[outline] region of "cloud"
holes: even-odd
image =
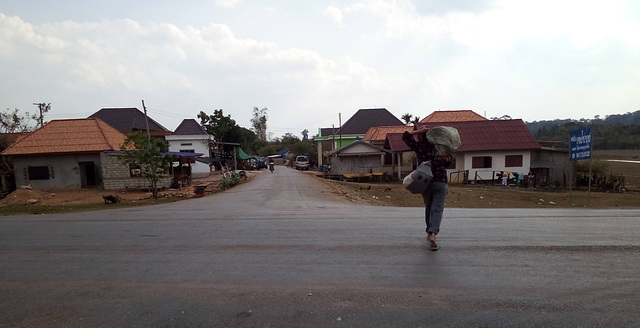
[[[450,38],[474,49],[485,50],[500,50],[519,40],[535,38],[554,38],[565,37],[578,48],[589,47],[604,39],[617,39],[636,47],[640,47],[640,25],[637,20],[627,15],[627,7],[631,6],[628,0],[613,0],[609,2],[571,0],[565,1],[543,0],[534,2],[505,0],[497,1],[486,9],[478,12],[466,10],[459,6],[443,11],[426,12],[417,8],[413,1],[403,0],[394,1],[374,0],[364,0],[342,8],[330,7],[332,13],[340,13],[340,22],[348,21],[359,15],[370,15],[384,26],[384,35],[391,38],[420,39],[429,39],[436,41]]]
[[[239,6],[243,3],[243,0],[214,0],[214,4],[220,7],[231,8],[233,8]]]
[[[336,23],[338,27],[344,27],[344,23],[343,19],[342,10],[339,8],[334,6],[330,6],[328,7],[322,11],[322,14],[329,18],[330,19],[335,23]]]
[[[459,4],[432,12],[409,1],[361,0],[346,6],[328,6],[308,18],[303,12],[292,20],[284,8],[276,8],[265,18],[263,9],[243,16],[244,11],[237,11],[229,21],[219,18],[199,26],[125,19],[82,22],[70,20],[38,25],[0,13],[0,75],[10,78],[0,79],[0,97],[7,108],[30,108],[32,102],[52,102],[51,118],[60,113],[91,113],[102,107],[138,106],[143,98],[152,113],[175,113],[170,116],[153,117],[169,128],[177,126],[181,118],[194,118],[198,112],[222,108],[243,126],[248,126],[253,106],[269,108],[270,128],[281,129],[281,133],[332,125],[340,111],[345,118],[359,108],[386,107],[399,116],[407,112],[423,117],[438,109],[463,108],[487,111],[489,116],[510,115],[528,120],[567,117],[577,108],[591,116],[636,110],[638,97],[633,94],[640,74],[636,67],[640,56],[638,19],[625,15],[626,1],[613,0],[611,7],[602,8],[591,2],[573,7],[574,2],[544,3],[559,12],[549,13],[526,2],[498,1],[469,9]],[[258,30],[243,21],[252,22],[246,17],[263,17]],[[299,24],[303,21],[315,27],[302,33]],[[580,16],[571,24],[566,17]]]
[[[307,113],[299,110],[317,99],[327,108],[334,107],[336,94],[351,98],[350,108],[358,108],[365,100],[356,94],[387,94],[395,88],[374,69],[352,58],[328,59],[313,51],[296,48],[284,48],[275,43],[237,37],[226,24],[211,24],[201,27],[180,27],[165,23],[152,23],[144,24],[128,19],[83,23],[69,21],[36,26],[16,18],[2,15],[0,19],[0,39],[3,44],[0,58],[3,62],[0,74],[14,77],[15,98],[21,96],[29,102],[43,98],[55,105],[51,117],[55,117],[55,106],[65,104],[67,111],[86,112],[109,106],[137,106],[140,100],[146,97],[148,103],[163,111],[182,111],[189,108],[184,117],[194,117],[199,111],[225,107],[240,122],[248,121],[252,106],[273,107],[270,117],[287,121],[309,122],[327,113]],[[85,98],[84,108],[73,108],[74,98]],[[20,103],[10,95],[5,101]],[[40,90],[48,90],[47,94],[35,96]],[[288,110],[280,113],[277,108]]]

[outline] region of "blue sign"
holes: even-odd
[[[571,132],[570,143],[570,160],[572,161],[576,160],[589,159],[591,158],[591,154],[592,132],[590,127],[585,129],[577,130]]]

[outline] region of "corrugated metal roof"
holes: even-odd
[[[12,145],[3,151],[2,155],[8,156],[23,155],[32,155],[97,152],[112,150],[119,150],[126,137],[124,134],[97,118],[84,119],[53,120]]]
[[[384,153],[388,153],[390,151],[383,148],[369,143],[362,140],[358,140],[348,145],[343,147],[326,153],[327,156],[339,155],[345,153],[352,156],[363,155],[368,155]],[[353,149],[360,149],[360,151],[353,153],[349,152]],[[365,149],[368,151],[363,151]]]
[[[385,148],[387,148],[393,151],[394,152],[402,152],[409,151],[411,150],[407,144],[406,144],[402,138],[403,133],[389,133],[388,135],[387,133],[387,138],[385,144]]]
[[[461,145],[456,152],[504,151],[515,150],[529,150],[540,149],[540,146],[522,120],[517,119],[515,120],[492,120],[478,121],[456,122],[439,122],[436,124],[420,124],[419,127],[428,126],[449,126],[457,129],[460,135]],[[408,151],[409,149],[401,138],[402,134],[393,134],[387,134],[386,147],[390,147],[392,151],[397,152]]]
[[[455,122],[439,122],[436,124],[423,124],[419,126],[435,126],[437,125],[455,127],[459,132],[462,144],[457,151],[462,152],[491,151],[497,150],[501,151],[510,150],[527,150],[540,149],[540,146],[530,131],[521,119],[516,119],[512,120],[491,120],[477,121]]]
[[[446,122],[476,121],[486,121],[487,119],[476,113],[471,110],[443,110],[441,111],[436,111],[419,121],[421,123]]]

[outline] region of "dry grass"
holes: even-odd
[[[613,151],[601,151],[595,152],[595,160],[607,161],[607,169],[611,174],[625,176],[626,187],[630,192],[620,193],[588,192],[584,190],[573,190],[571,194],[571,202],[569,191],[561,191],[557,192],[498,186],[451,185],[445,206],[456,208],[538,208],[571,207],[571,203],[576,207],[611,208],[619,207],[630,208],[640,208],[640,163],[610,162],[606,160],[640,160],[640,150],[617,150]],[[381,206],[388,206],[415,207],[424,206],[420,195],[414,195],[405,190],[400,183],[381,184],[373,183],[356,183],[336,181],[330,181],[321,179],[338,193],[354,201]]]
[[[450,185],[446,206],[453,208],[541,208],[570,207],[569,191],[558,192],[540,191],[538,190],[496,186]],[[322,180],[338,193],[353,201],[380,206],[418,207],[423,206],[422,196],[412,194],[405,190],[400,183],[381,184],[371,183],[355,183],[330,180]],[[573,207],[586,207],[588,203],[593,208],[603,208],[626,207],[635,208],[640,207],[640,192],[610,193],[591,192],[590,197],[586,191],[572,191],[572,197]]]

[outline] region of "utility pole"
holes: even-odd
[[[148,118],[147,113],[146,107],[144,101],[145,100],[142,100],[143,112],[144,110],[146,126],[147,134],[148,138],[149,146],[151,146],[151,140],[149,126]]]
[[[144,100],[142,100],[142,104],[145,116],[147,134],[148,138],[148,144],[149,150],[150,152],[152,147],[151,140],[147,112],[146,107],[144,103]],[[157,198],[157,186],[156,179],[152,179],[152,190],[154,198]],[[151,162],[150,164],[151,168],[151,171],[154,176],[158,173],[156,171],[155,163]]]
[[[44,124],[43,120],[44,114],[50,110],[51,106],[51,103],[47,104],[43,102],[41,103],[34,103],[32,104],[38,106],[39,110],[39,114],[38,121],[39,126],[42,127]]]

